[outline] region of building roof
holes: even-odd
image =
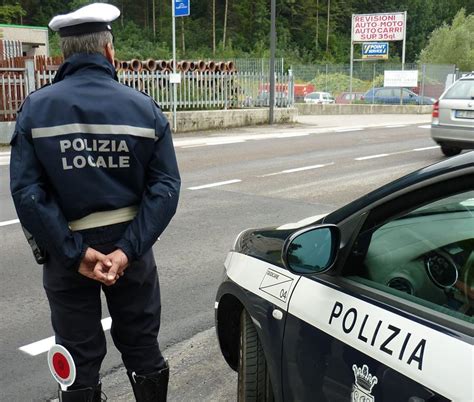
[[[0,24],[0,28],[14,28],[29,29],[44,30],[48,30],[48,28],[47,27],[43,27],[26,25],[5,24],[4,24]]]

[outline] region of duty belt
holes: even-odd
[[[76,231],[111,225],[125,222],[133,220],[136,215],[138,211],[138,206],[131,206],[109,211],[95,212],[75,221],[69,222],[69,226],[71,230]]]

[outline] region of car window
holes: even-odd
[[[393,96],[392,91],[392,89],[387,88],[386,90],[385,88],[377,91],[376,96],[379,97],[389,97]]]
[[[466,100],[474,99],[474,80],[460,80],[453,85],[446,93],[442,99],[468,99]]]
[[[381,226],[366,230],[359,235],[353,253],[353,263],[356,267],[351,267],[349,278],[392,295],[420,304],[443,314],[458,318],[468,322],[474,323],[474,190],[449,196],[421,207],[385,223]]]

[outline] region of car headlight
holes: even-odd
[[[237,251],[237,252],[241,250],[241,245],[240,241],[242,237],[249,229],[245,229],[239,233],[235,239],[232,247],[232,251]]]

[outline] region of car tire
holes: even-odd
[[[239,355],[238,378],[238,402],[248,401],[257,402],[269,402],[274,401],[272,386],[270,380],[266,359],[255,327],[248,312],[244,309],[241,314],[240,325],[240,342]]]
[[[450,157],[450,156],[454,156],[460,153],[461,151],[461,149],[460,148],[443,145],[441,145],[441,150],[444,155]]]

